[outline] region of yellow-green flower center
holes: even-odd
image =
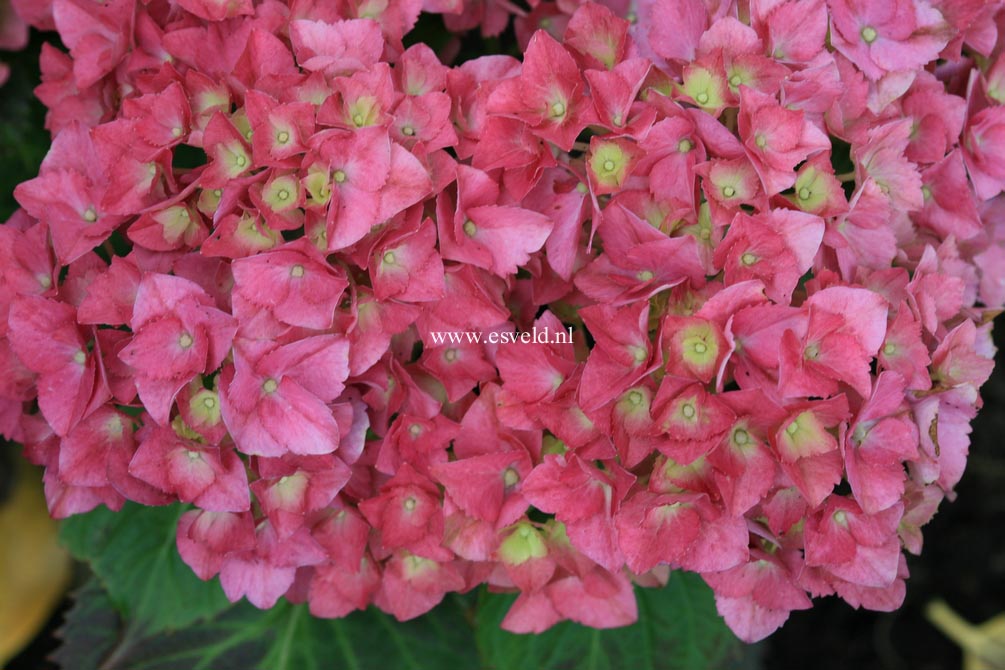
[[[512,467],[508,467],[503,474],[503,478],[504,486],[511,487],[515,485],[520,479],[519,473]]]

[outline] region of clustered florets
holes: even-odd
[[[565,618],[600,627],[628,624],[637,616],[632,584],[661,584],[671,567],[698,572],[714,588],[719,612],[743,640],[763,638],[814,597],[835,593],[853,605],[888,611],[902,603],[907,571],[902,549],[921,551],[921,528],[962,476],[979,388],[993,368],[989,318],[1005,301],[1005,58],[998,35],[1002,2],[820,0],[535,2],[526,11],[504,0],[143,0],[11,0],[30,24],[58,30],[69,54],[45,45],[39,89],[54,142],[38,176],[15,189],[21,209],[0,231],[0,429],[43,467],[49,507],[60,518],[103,505],[191,503],[176,534],[180,554],[202,579],[219,574],[227,596],[268,608],[284,595],[329,618],[374,604],[403,620],[424,613],[450,592],[478,586],[521,592],[502,625],[513,631],[540,631]],[[513,20],[524,59],[490,54],[449,68],[425,44],[403,45],[421,10],[440,13],[448,29],[498,34]],[[527,330],[574,331],[573,343],[487,344],[436,340],[433,334]]]

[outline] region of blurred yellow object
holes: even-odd
[[[10,660],[37,635],[63,597],[70,579],[71,562],[68,554],[59,544],[57,535],[58,525],[48,514],[43,493],[40,472],[19,458],[13,488],[10,496],[0,504],[0,624],[0,668],[5,667]]]
[[[999,615],[980,625],[974,625],[963,619],[942,600],[930,602],[926,609],[926,616],[937,628],[961,647],[964,654],[963,670],[1005,670],[1005,614]]]

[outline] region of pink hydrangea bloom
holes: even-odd
[[[989,318],[1005,306],[1005,73],[997,31],[1002,5],[911,0],[758,0],[737,4],[682,0],[535,3],[526,16],[499,0],[353,3],[180,0],[164,3],[11,0],[21,20],[0,13],[0,48],[20,46],[25,23],[59,32],[68,54],[46,45],[39,89],[54,141],[38,175],[14,190],[21,209],[0,230],[0,432],[42,467],[50,511],[60,518],[102,505],[186,503],[176,539],[182,557],[203,580],[219,574],[226,596],[269,608],[285,595],[330,618],[375,605],[402,620],[422,615],[451,593],[484,584],[519,594],[501,625],[515,632],[539,632],[565,619],[600,628],[628,625],[638,617],[632,586],[661,584],[671,568],[698,572],[714,591],[719,613],[742,640],[760,640],[818,596],[836,594],[857,608],[896,609],[906,590],[904,551],[920,551],[921,529],[964,474],[971,422],[993,363]],[[448,29],[498,35],[513,21],[524,59],[489,54],[451,66],[456,40],[442,53],[402,42],[422,11],[442,13]]]

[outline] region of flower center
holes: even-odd
[[[644,270],[637,273],[637,278],[642,281],[651,281],[654,277],[654,273],[649,270]]]
[[[86,359],[86,354],[83,350],[78,350],[73,357],[74,362],[81,365],[85,363]]]
[[[615,167],[615,162],[609,159],[604,161],[602,165],[603,169],[608,172],[613,171]]]
[[[282,201],[287,201],[290,196],[289,190],[282,189],[277,193],[277,197]]]
[[[503,476],[504,486],[511,487],[515,485],[520,479],[519,473],[512,467],[509,467],[504,471]]]
[[[387,264],[394,264],[396,259],[395,255],[392,251],[388,251],[383,254],[383,262]]]
[[[750,266],[757,262],[757,257],[753,254],[748,252],[741,255],[741,260],[742,264],[746,266]]]
[[[681,411],[682,414],[685,418],[690,419],[694,417],[696,412],[695,408],[692,404],[688,403],[683,405]]]
[[[871,26],[864,26],[861,31],[861,36],[863,40],[868,44],[870,44],[876,40],[878,36],[876,29]]]
[[[414,497],[408,497],[403,501],[403,506],[406,511],[413,511],[418,503]]]
[[[710,98],[707,92],[702,91],[696,95],[695,99],[699,104],[704,105],[708,103]]]
[[[729,83],[732,87],[736,88],[742,83],[742,79],[739,74],[734,74],[729,78]]]
[[[698,342],[694,344],[693,349],[694,352],[700,354],[706,353],[708,347],[702,342]]]
[[[93,206],[85,211],[82,216],[83,220],[88,223],[93,223],[98,219],[97,214]]]
[[[290,134],[286,131],[282,131],[277,134],[276,140],[280,144],[285,144],[289,142],[290,138]]]
[[[305,274],[305,270],[303,266],[299,264],[295,264],[290,271],[290,275],[295,278],[302,278]]]
[[[447,362],[454,362],[457,357],[457,351],[451,347],[444,352],[444,357]]]
[[[734,443],[740,446],[746,445],[749,441],[749,435],[747,431],[743,429],[738,429],[734,432],[733,439]]]
[[[811,190],[807,187],[801,187],[798,192],[798,196],[800,200],[805,200],[809,199],[812,195]]]
[[[564,115],[566,111],[565,105],[561,102],[556,102],[551,105],[551,113],[552,117],[560,117]]]
[[[238,167],[242,168],[247,165],[247,160],[245,156],[241,155],[237,155],[235,159],[235,163]]]
[[[732,198],[736,193],[734,186],[730,186],[726,185],[722,190],[723,195],[727,198]]]
[[[414,136],[415,134],[415,129],[411,126],[404,126],[402,129],[402,133],[407,136]]]
[[[333,178],[335,182],[340,184],[346,181],[346,173],[342,170],[338,170],[334,172]]]
[[[474,237],[477,231],[477,227],[475,223],[471,220],[467,220],[463,225],[463,230],[465,234],[469,237]]]
[[[679,153],[688,153],[693,147],[692,142],[688,138],[684,138],[679,141],[678,145],[678,149]]]
[[[179,346],[183,349],[189,349],[193,344],[193,340],[192,336],[188,333],[182,333],[178,341]]]
[[[262,387],[264,392],[270,394],[274,393],[278,387],[278,382],[272,378],[267,378],[264,383]]]

